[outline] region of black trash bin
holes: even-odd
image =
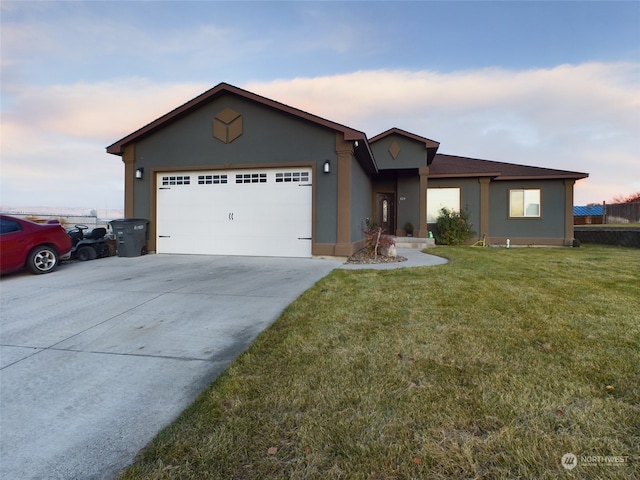
[[[145,219],[119,219],[110,221],[116,239],[117,251],[117,257],[136,257],[147,253],[146,245],[147,241],[149,220]]]

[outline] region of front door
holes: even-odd
[[[378,225],[383,228],[384,232],[391,235],[395,235],[396,226],[395,223],[395,193],[376,193],[376,220]]]

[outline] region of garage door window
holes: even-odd
[[[285,172],[283,173],[276,173],[276,183],[287,182],[309,182],[309,172]]]
[[[267,183],[267,173],[248,173],[246,174],[236,174],[236,184],[249,183]]]
[[[227,175],[198,175],[198,184],[202,185],[219,184],[227,184]]]
[[[164,176],[166,177],[162,177],[162,184],[163,186],[172,185],[190,185],[190,176]]]

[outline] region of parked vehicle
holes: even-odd
[[[107,230],[103,227],[94,228],[90,233],[84,234],[89,227],[78,223],[74,228],[67,231],[67,233],[71,239],[72,243],[71,257],[81,261],[86,261],[109,256],[109,249],[106,243],[106,238]]]
[[[34,274],[42,274],[51,272],[56,268],[61,260],[69,258],[72,245],[71,239],[57,220],[49,220],[45,225],[23,219],[5,215],[0,215],[0,274],[17,271],[26,268]]]

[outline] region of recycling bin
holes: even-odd
[[[149,220],[145,219],[133,218],[135,219],[120,219],[109,221],[115,235],[117,252],[117,257],[135,257],[143,255],[147,253],[146,247],[148,236],[148,228]]]

